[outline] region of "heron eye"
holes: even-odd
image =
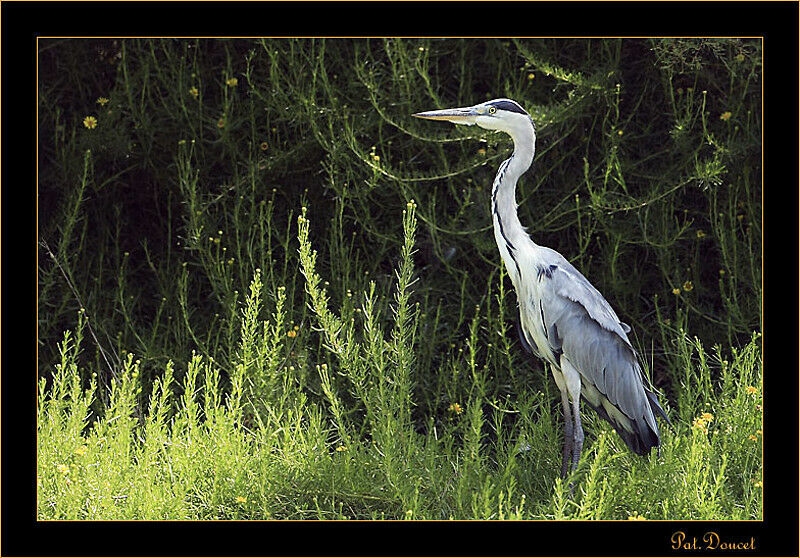
[[[497,110],[496,107],[492,106],[491,105],[488,109],[488,113],[491,114],[495,114]]]

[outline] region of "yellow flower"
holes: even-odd
[[[234,77],[226,80],[226,84],[229,86],[234,87],[238,85],[238,79]]]
[[[463,408],[457,403],[452,403],[448,408],[449,411],[453,412],[458,415],[459,414],[463,413]]]
[[[689,291],[693,290],[693,283],[690,281],[686,281],[683,285],[683,289],[688,292]]]
[[[102,106],[103,106],[109,102],[109,99],[104,97],[99,97],[96,102]]]
[[[66,465],[60,464],[58,465],[57,466],[57,470],[61,473],[65,475],[68,475],[70,471],[68,467]]]
[[[262,151],[266,151],[268,148],[269,147],[267,141],[263,142],[259,146]]]
[[[194,97],[197,98],[199,95],[199,91],[197,87],[193,87],[189,89],[189,93]]]
[[[617,131],[619,132],[617,132],[619,136],[621,136],[625,133],[624,132],[621,128],[620,130]]]
[[[287,336],[291,338],[292,338],[296,337],[297,333],[294,329],[287,331]]]
[[[97,125],[97,119],[93,116],[88,116],[84,118],[83,123],[84,126],[89,129],[94,129]]]
[[[627,520],[642,521],[646,520],[646,518],[638,513],[639,512],[634,512],[634,515],[629,516]]]
[[[740,53],[736,55],[735,60],[738,62],[743,62],[745,59],[745,57],[743,53]]]
[[[530,73],[527,75],[527,79],[529,80],[533,80],[535,77],[534,73]]]
[[[701,417],[706,423],[710,423],[714,420],[714,416],[710,413],[706,412],[701,415]]]
[[[237,496],[236,498],[236,502],[240,504],[243,504],[247,502],[247,500],[246,498],[241,496]]]
[[[374,153],[372,153],[371,156],[374,161],[380,161],[380,156]]]
[[[224,118],[220,118],[217,123],[217,126],[220,128],[224,128],[226,124],[226,122]]]
[[[728,111],[726,111],[720,115],[720,119],[724,121],[726,121],[730,119],[732,115],[732,113]]]
[[[679,295],[681,291],[677,288],[673,288],[675,289],[672,289],[672,293],[675,295]]]
[[[347,447],[342,445],[340,446],[338,446],[335,451],[340,452],[346,451],[347,449]]]
[[[477,151],[478,154],[481,155],[486,155],[486,149],[482,148],[479,148]]]
[[[87,445],[82,445],[77,448],[74,450],[75,455],[82,456],[86,453],[87,449]]]
[[[702,229],[698,229],[696,232],[696,237],[699,238],[703,238],[707,235],[706,234]]]
[[[758,437],[756,435],[752,434],[748,436],[748,439],[751,441],[757,441],[758,439]]]
[[[747,394],[752,395],[756,394],[758,390],[757,389],[756,387],[748,385],[745,389],[747,393]]]
[[[763,482],[761,481],[754,481],[754,486],[757,488],[762,488],[763,486]]]
[[[698,417],[693,420],[692,428],[701,432],[706,433],[708,432],[706,425],[706,421],[701,417]]]

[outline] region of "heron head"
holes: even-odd
[[[414,114],[415,117],[433,120],[441,120],[463,125],[477,125],[484,129],[502,131],[512,134],[517,130],[530,127],[532,123],[531,117],[517,102],[506,98],[498,98],[468,107],[429,111]]]

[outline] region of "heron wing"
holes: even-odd
[[[626,326],[620,322],[610,305],[594,287],[565,260],[548,266],[549,273],[540,277],[541,312],[547,339],[553,351],[564,355],[582,376],[582,396],[603,418],[612,424],[632,450],[640,454],[647,453],[650,448],[659,444],[659,431],[653,412],[664,414],[655,398],[645,386],[643,373],[635,351],[626,334]]]
[[[572,264],[556,251],[547,249],[552,254],[554,263],[549,266],[550,271],[549,278],[553,288],[558,295],[568,299],[582,306],[587,312],[601,327],[618,335],[627,345],[632,346],[627,335],[630,331],[630,327],[621,321],[611,306],[602,295]]]

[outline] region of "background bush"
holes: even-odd
[[[541,40],[107,40],[39,41],[39,417],[40,517],[78,517],[677,518],[758,518],[761,513],[761,121],[761,46],[757,39]],[[560,461],[560,415],[555,388],[541,362],[527,358],[516,340],[516,298],[496,252],[489,211],[490,182],[511,147],[508,137],[479,129],[438,125],[411,118],[416,111],[472,104],[503,95],[527,107],[537,126],[537,158],[518,186],[519,216],[536,242],[559,250],[591,279],[635,332],[635,342],[674,422],[658,458],[638,459],[598,420],[587,418],[587,454],[574,495],[556,478]],[[117,475],[103,482],[92,471]]]

